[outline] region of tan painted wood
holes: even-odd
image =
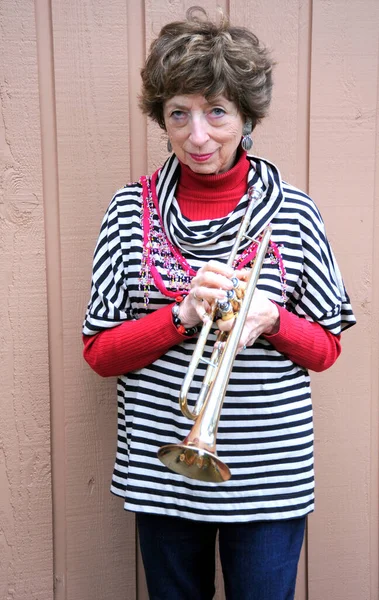
[[[109,494],[109,487],[116,446],[116,399],[115,380],[103,381],[85,366],[82,358],[81,325],[89,295],[92,255],[103,215],[114,192],[130,179],[128,76],[127,42],[130,26],[123,0],[112,0],[105,3],[89,0],[78,2],[72,0],[67,2],[53,1],[52,6],[55,68],[61,240],[65,397],[64,422],[60,423],[65,432],[66,497],[66,550],[67,555],[66,592],[68,600],[80,599],[103,600],[107,598],[135,598],[135,537],[133,516],[124,512],[122,502]]]
[[[309,15],[311,2],[299,0],[271,0],[270,4],[263,0],[256,0],[248,2],[241,0],[233,0],[230,4],[230,12],[233,23],[245,25],[252,29],[263,43],[268,47],[275,61],[273,97],[268,117],[258,126],[254,134],[254,145],[253,150],[256,154],[274,162],[280,170],[284,179],[303,188],[307,186],[307,168],[308,122],[308,77],[310,22]]]
[[[116,422],[115,381],[101,381],[82,361],[80,331],[89,289],[92,253],[104,211],[115,189],[162,164],[167,155],[165,133],[145,121],[138,108],[139,70],[149,43],[166,21],[183,17],[192,0],[111,0],[107,1],[17,0],[0,4],[0,285],[5,292],[0,313],[0,347],[2,424],[0,428],[0,597],[9,600],[103,600],[111,598],[148,600],[143,571],[136,547],[134,517],[123,512],[122,501],[111,496],[108,491],[115,450]],[[311,193],[320,208],[360,322],[344,336],[343,355],[329,372],[312,377],[315,401],[317,502],[315,514],[309,518],[308,537],[300,565],[296,600],[378,600],[378,347],[379,285],[377,267],[379,256],[379,116],[378,38],[379,6],[376,0],[222,0],[204,0],[200,3],[214,17],[217,4],[230,11],[233,22],[250,26],[271,47],[276,60],[274,96],[270,117],[256,130],[255,151],[277,163],[286,179]],[[222,575],[218,573],[216,600],[223,600]]]
[[[54,600],[65,599],[66,551],[66,518],[65,489],[66,473],[62,459],[65,454],[65,442],[64,429],[60,426],[64,419],[64,394],[62,324],[62,298],[60,252],[59,207],[55,112],[53,49],[51,18],[51,8],[49,0],[40,0],[35,6],[35,13],[38,55],[39,93],[41,129],[43,187],[45,227],[47,295],[49,354],[50,402],[50,423],[52,490],[53,504],[52,515]]]
[[[2,3],[0,13],[0,272],[1,305],[0,316],[1,423],[0,428],[0,597],[5,599],[32,600],[51,600],[53,594],[51,496],[49,378],[45,265],[44,225],[36,36],[33,1],[26,0],[22,2]]]
[[[372,380],[377,391],[377,365],[372,363],[372,350],[376,354],[378,322],[371,317],[377,314],[377,307],[372,304],[371,285],[377,286],[378,269],[373,260],[373,242],[372,227],[378,207],[378,198],[374,198],[376,124],[377,92],[379,7],[377,2],[368,0],[364,2],[339,1],[335,2],[318,1],[313,4],[312,63],[311,75],[310,190],[321,209],[358,318],[358,325],[344,336],[342,357],[330,371],[314,378],[317,472],[317,511],[310,521],[309,570],[309,587],[311,600],[330,598],[345,600],[377,598],[377,591],[371,595],[371,576],[376,580],[377,536],[370,523],[370,513],[377,515],[377,476],[371,479],[372,459],[377,467],[377,437],[376,424],[371,438],[371,421],[377,423],[377,398],[373,397]],[[372,556],[371,535],[375,541],[375,551]]]
[[[379,202],[379,46],[376,61],[377,65],[376,120],[376,134],[374,156],[375,168],[373,192],[374,210],[372,227],[373,247],[372,261],[373,259],[372,304],[371,321],[377,325],[372,328],[370,337],[371,349],[370,359],[371,373],[371,424],[370,439],[371,443],[370,462],[371,469],[370,476],[369,512],[370,530],[370,596],[372,600],[379,596],[379,571],[377,567],[379,563],[379,505],[378,495],[379,485],[379,380],[378,374],[379,354],[377,323],[379,323],[379,279],[378,274],[379,254],[379,212],[378,208]]]

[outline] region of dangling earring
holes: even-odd
[[[168,139],[167,142],[167,150],[170,154],[172,151],[172,145],[170,139]]]
[[[243,150],[248,151],[252,148],[253,144],[253,140],[251,139],[250,135],[252,132],[252,123],[251,119],[247,119],[243,127],[243,137],[241,141],[241,145],[243,149]]]

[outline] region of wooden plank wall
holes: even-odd
[[[369,572],[370,553],[377,548],[377,521],[372,512],[377,503],[377,368],[373,371],[373,360],[377,359],[378,322],[377,307],[373,297],[378,281],[376,234],[378,205],[374,187],[378,166],[375,156],[378,130],[375,116],[378,100],[378,40],[379,6],[376,1],[350,2],[340,1],[314,3],[312,19],[312,44],[309,164],[309,190],[318,202],[323,214],[351,296],[359,324],[345,339],[343,356],[334,368],[323,376],[316,378],[316,441],[318,484],[318,507],[314,519],[310,519],[309,572],[309,597],[354,599],[377,597],[377,568],[372,564],[371,580],[361,575]]]
[[[53,596],[53,573],[52,550],[53,539],[50,458],[50,425],[48,323],[47,289],[45,273],[44,208],[37,49],[33,0],[0,3],[0,283],[1,296],[0,305],[0,403],[1,407],[0,432],[0,597],[4,599],[28,599],[50,600]]]
[[[127,15],[124,1],[114,0],[103,2],[85,1],[52,1],[51,25],[54,48],[54,64],[56,107],[56,133],[59,179],[59,213],[61,236],[62,331],[64,355],[62,367],[64,375],[64,418],[65,438],[62,450],[65,460],[65,540],[56,539],[57,549],[65,553],[61,559],[63,572],[61,576],[65,584],[57,598],[78,599],[135,598],[135,537],[133,516],[123,513],[122,504],[109,496],[109,484],[116,443],[116,402],[114,381],[102,381],[83,365],[80,332],[84,309],[88,300],[91,264],[94,245],[104,211],[115,189],[126,183],[130,176],[128,73],[129,64]],[[59,434],[60,425],[56,424],[55,434]]]
[[[115,380],[101,380],[82,362],[80,329],[89,292],[92,253],[103,213],[115,189],[160,165],[167,155],[165,136],[140,115],[137,104],[139,72],[149,44],[164,23],[183,16],[191,0],[0,0],[0,284],[3,292],[0,315],[1,414],[0,439],[0,597],[9,600],[147,600],[147,594],[137,546],[133,515],[124,513],[121,501],[108,494],[116,440]],[[255,152],[277,162],[285,179],[309,192],[320,207],[359,321],[344,337],[343,355],[331,371],[312,377],[315,403],[317,500],[315,513],[310,516],[299,572],[296,600],[378,600],[378,438],[379,220],[378,1],[372,0],[203,0],[199,2],[214,17],[219,6],[230,13],[233,23],[249,25],[271,49],[277,62],[272,110],[255,135]],[[217,600],[225,598],[219,573]]]

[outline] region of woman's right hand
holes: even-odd
[[[223,263],[213,260],[211,260],[200,268],[191,283],[191,290],[180,305],[179,317],[184,327],[189,328],[207,320],[212,304],[217,300],[225,301],[227,291],[233,288],[231,277],[236,274],[234,270]]]

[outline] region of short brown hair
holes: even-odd
[[[270,59],[268,51],[253,33],[244,27],[231,26],[227,17],[223,15],[219,24],[209,20],[205,11],[200,7],[191,7],[186,14],[186,20],[169,23],[163,27],[157,39],[153,41],[144,67],[141,72],[142,80],[142,92],[140,96],[140,106],[142,111],[158,123],[161,128],[165,129],[163,106],[165,101],[177,95],[200,94],[209,100],[222,94],[235,103],[243,118],[251,118],[254,127],[267,113],[271,98],[273,61]]]

